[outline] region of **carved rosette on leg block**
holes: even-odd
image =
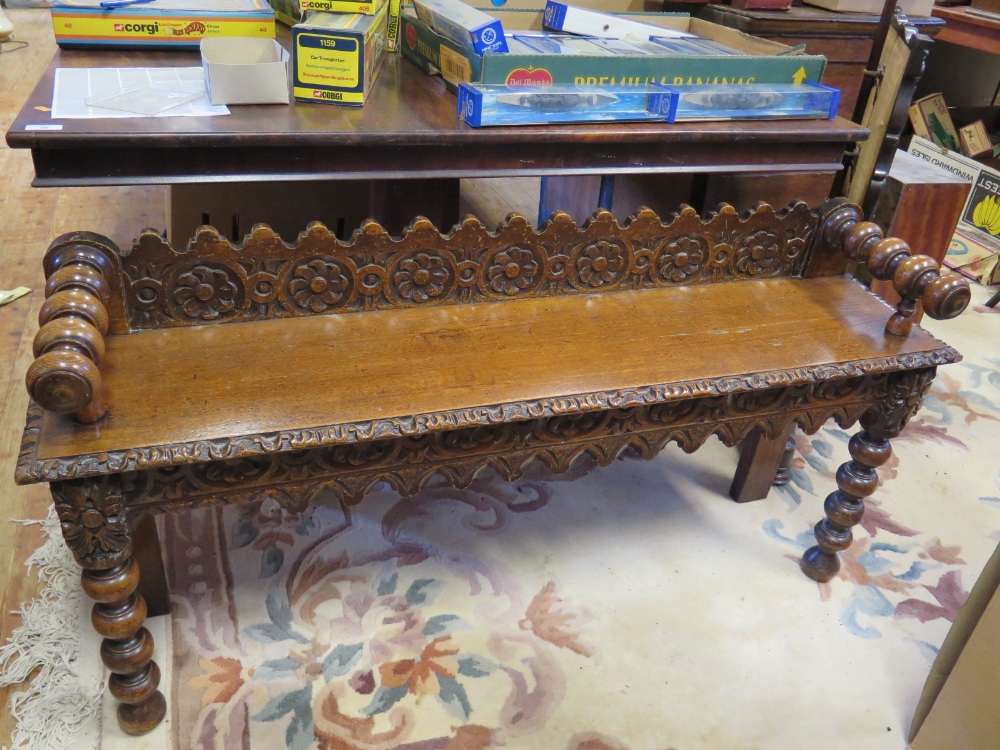
[[[825,518],[816,525],[814,531],[817,544],[806,551],[801,559],[801,566],[806,575],[819,582],[829,581],[839,572],[840,564],[837,552],[848,549],[853,540],[852,528],[861,521],[865,511],[864,500],[876,490],[879,482],[876,469],[887,461],[891,455],[890,439],[898,436],[912,416],[919,410],[924,395],[929,388],[935,373],[935,368],[900,373],[894,377],[888,396],[864,413],[860,420],[863,430],[853,436],[848,446],[852,460],[841,465],[836,474],[838,489],[827,497],[824,504]]]
[[[55,482],[50,485],[65,540],[79,563],[84,567],[81,581],[84,592],[96,602],[92,611],[92,622],[95,629],[104,639],[101,648],[102,661],[112,674],[109,680],[109,690],[119,702],[118,719],[122,730],[130,734],[143,734],[155,728],[165,716],[166,702],[159,689],[160,670],[152,659],[154,646],[152,636],[144,626],[147,611],[146,602],[136,590],[139,582],[139,568],[132,556],[132,540],[118,476],[104,478]]]

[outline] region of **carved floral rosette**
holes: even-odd
[[[241,246],[235,247],[209,227],[203,228],[184,251],[175,251],[154,231],[145,231],[121,261],[128,328],[135,329],[443,304],[495,301],[535,296],[600,292],[794,275],[800,271],[817,219],[804,203],[796,203],[778,214],[764,204],[741,218],[731,206],[723,206],[705,222],[688,206],[664,222],[652,211],[644,208],[621,226],[608,211],[598,211],[582,228],[565,213],[557,212],[538,232],[522,217],[513,213],[494,234],[472,217],[444,236],[428,220],[418,219],[398,238],[393,238],[376,222],[366,222],[348,242],[338,240],[323,224],[311,224],[294,245],[287,245],[267,227],[259,224]]]
[[[886,398],[896,379],[892,373],[746,392],[712,395],[668,403],[581,412],[506,424],[476,426],[409,437],[378,440],[123,474],[123,488],[132,508],[158,511],[210,502],[231,502],[272,498],[287,509],[298,513],[324,492],[353,505],[375,484],[384,481],[406,497],[415,493],[437,472],[459,487],[468,486],[485,468],[492,468],[510,481],[519,477],[533,460],[540,460],[556,473],[566,472],[583,453],[605,466],[626,451],[651,459],[672,440],[691,453],[713,434],[733,446],[757,428],[773,439],[793,420],[811,434],[832,418],[845,427],[857,421],[875,401]]]
[[[132,541],[126,514],[126,506],[118,476],[103,477],[51,483],[50,488],[64,538],[77,561],[86,569],[108,569],[127,560],[132,550]]]
[[[886,396],[873,404],[861,418],[861,425],[873,440],[889,440],[900,435],[908,422],[921,408],[924,396],[931,387],[936,369],[929,369],[898,373],[892,376],[890,388]]]

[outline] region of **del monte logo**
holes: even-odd
[[[417,44],[417,31],[415,27],[411,25],[407,25],[405,34],[407,43],[410,49],[416,48]]]
[[[535,68],[531,69],[522,67],[512,70],[508,75],[506,81],[506,85],[553,85],[553,80],[552,74],[546,69],[542,68]]]

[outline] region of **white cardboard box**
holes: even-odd
[[[203,38],[200,46],[203,66],[212,104],[261,104],[289,102],[288,53],[279,43],[271,39],[233,38]]]
[[[958,233],[967,239],[972,239],[987,256],[1000,253],[1000,173],[966,156],[945,149],[918,136],[914,136],[910,143],[910,153],[937,167],[948,170],[973,184],[958,224]],[[969,251],[975,249],[969,243],[960,241],[956,245],[956,251],[945,256],[945,262],[949,267],[958,270],[977,259],[969,256]],[[970,268],[968,273],[960,271],[971,278],[979,278],[987,267],[981,263],[978,269]]]

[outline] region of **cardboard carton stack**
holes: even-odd
[[[396,49],[400,7],[400,0],[274,0],[276,18],[292,27],[293,82],[292,91],[295,100],[352,105],[362,105],[369,94],[377,76],[386,53]]]
[[[942,95],[933,94],[912,103],[910,110],[910,120],[916,134],[910,145],[909,153],[962,177],[973,185],[945,259],[945,264],[972,279],[988,283],[1000,283],[1000,172],[983,162],[994,154],[994,146],[981,120],[956,129]]]

